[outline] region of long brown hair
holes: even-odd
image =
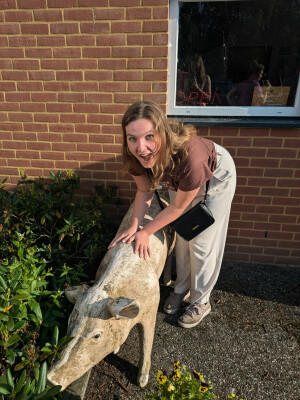
[[[143,118],[152,122],[154,127],[154,139],[157,144],[160,137],[160,146],[155,153],[157,160],[152,168],[152,181],[150,191],[155,190],[164,174],[166,170],[171,174],[175,175],[181,161],[186,157],[187,153],[184,145],[186,141],[196,134],[196,129],[191,125],[184,125],[175,121],[168,121],[162,110],[155,102],[149,101],[141,101],[133,104],[128,108],[124,115],[122,120],[123,140],[123,146],[124,170],[127,172],[138,172],[144,170],[135,156],[130,153],[127,143],[126,130],[126,126],[132,122]]]

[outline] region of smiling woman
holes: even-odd
[[[220,146],[205,138],[197,137],[195,127],[168,121],[159,106],[153,102],[148,101],[136,103],[129,107],[122,120],[122,126],[124,138],[123,147],[125,170],[130,173],[137,186],[131,223],[129,228],[118,233],[109,246],[110,249],[119,242],[130,244],[135,241],[134,252],[145,259],[152,256],[149,244],[149,236],[166,226],[203,199],[207,180],[211,182],[207,194],[207,204],[213,213],[215,219],[215,223],[188,242],[178,235],[176,245],[176,259],[177,277],[174,291],[165,303],[164,311],[171,315],[179,310],[183,299],[191,292],[191,304],[184,314],[178,320],[179,325],[188,329],[195,326],[212,310],[209,301],[210,293],[218,277],[223,255],[231,204],[235,192],[236,178],[234,162],[228,152]],[[151,203],[154,191],[159,184],[170,191],[170,204],[139,230],[141,223]]]

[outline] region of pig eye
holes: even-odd
[[[100,334],[97,334],[93,337],[96,339],[100,337]]]

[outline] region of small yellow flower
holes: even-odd
[[[175,382],[179,381],[181,376],[179,372],[177,370],[176,374],[174,374],[172,378],[174,382]]]
[[[160,384],[164,384],[167,380],[167,376],[165,375],[164,375],[163,371],[160,370],[159,372],[158,370],[157,379]]]
[[[175,372],[180,370],[180,362],[178,361],[179,362],[175,362],[173,365],[174,370]]]
[[[11,307],[12,309],[12,305],[9,306],[3,309],[3,312],[7,312]]]
[[[172,391],[176,389],[175,388],[173,384],[170,384],[168,387],[168,391]]]
[[[203,386],[200,386],[199,388],[199,392],[204,393],[208,391],[208,388]]]
[[[195,376],[198,376],[201,381],[203,379],[203,375],[198,372],[194,370],[193,372]]]

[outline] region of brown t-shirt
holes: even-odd
[[[175,176],[173,176],[166,170],[164,175],[159,184],[164,188],[176,191],[179,189],[182,191],[190,191],[199,188],[204,185],[204,183],[212,177],[217,163],[215,147],[211,140],[194,136],[185,144],[188,155],[181,163]],[[141,171],[132,171],[131,175],[141,175]]]

